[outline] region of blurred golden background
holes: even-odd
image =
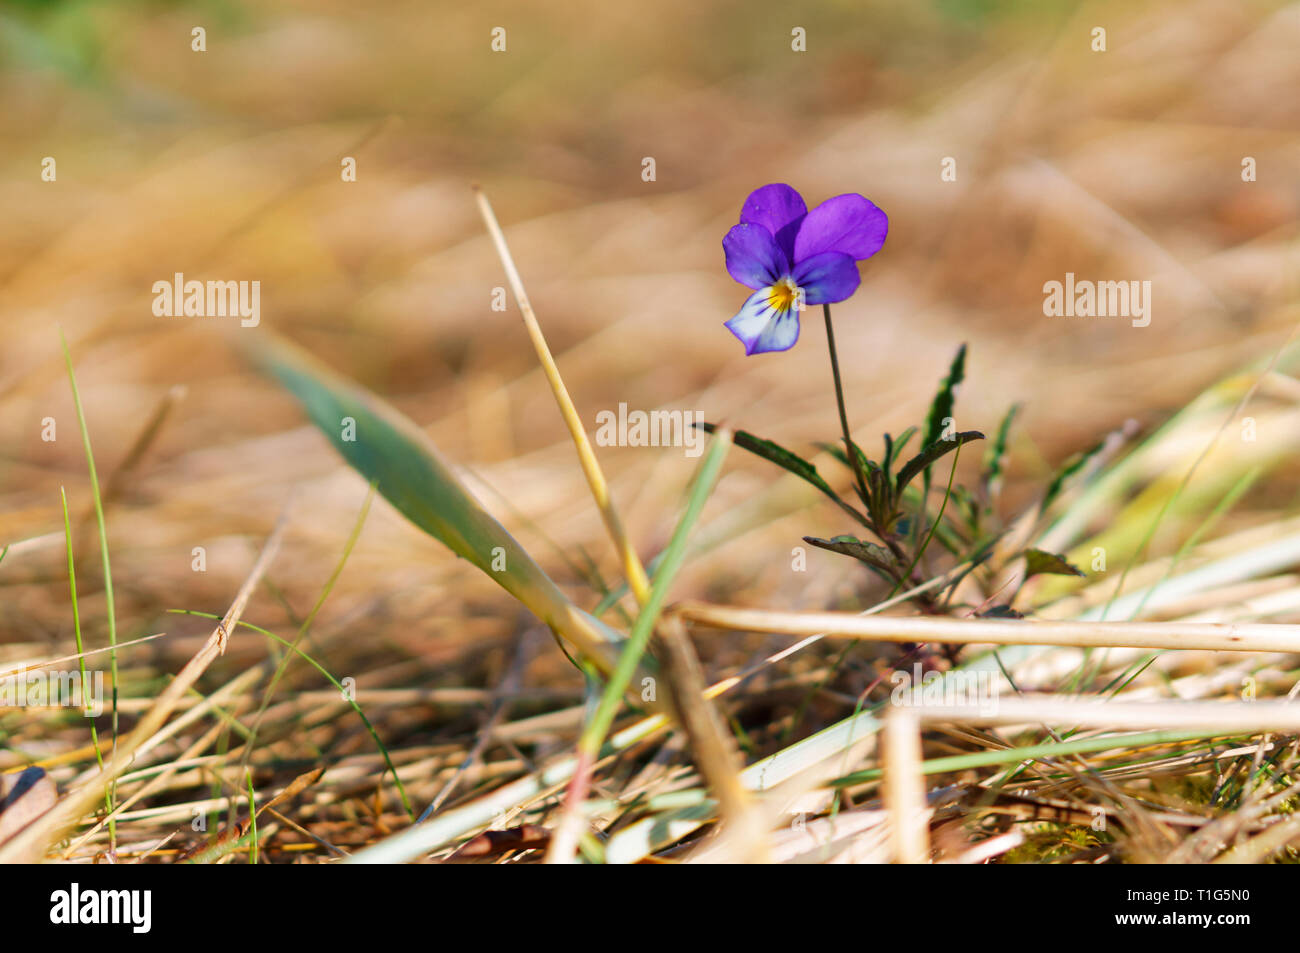
[[[1221,376],[1280,348],[1296,318],[1296,224],[1300,193],[1300,5],[1262,2],[1020,3],[978,0],[895,2],[424,3],[25,2],[0,5],[0,542],[17,541],[0,586],[0,637],[37,655],[70,644],[57,488],[66,485],[75,515],[89,507],[86,469],[59,346],[60,327],[73,353],[101,475],[114,473],[173,387],[186,389],[149,449],[120,481],[108,517],[123,634],[173,633],[146,653],[192,652],[200,627],[161,614],[168,606],[223,610],[293,487],[299,488],[287,548],[254,620],[270,626],[303,615],[336,562],[366,491],[284,393],[246,368],[224,337],[260,333],[225,319],[155,317],[150,287],[173,276],[261,281],[261,326],[286,334],[396,404],[472,475],[484,501],[561,580],[575,580],[553,547],[590,556],[610,580],[618,571],[515,307],[490,308],[504,276],[474,207],[470,184],[482,183],[501,218],[526,285],[584,421],[614,407],[690,409],[804,450],[838,432],[821,324],[809,321],[792,352],[749,358],[722,326],[749,294],[726,275],[720,241],[752,188],[789,181],[814,204],[838,192],[861,191],[890,215],[890,236],[851,300],[834,308],[854,435],[874,452],[881,432],[918,423],[958,344],[971,348],[958,425],[990,432],[1012,401],[1026,404],[1013,444],[1011,492],[1131,418],[1147,430]],[[430,667],[519,624],[509,598],[379,503],[313,637],[382,663],[416,654]],[[852,594],[863,575],[852,561],[814,552],[807,575],[789,573],[789,552],[801,534],[845,532],[836,513],[766,465],[736,452],[706,514],[705,540],[718,547],[688,566],[679,595],[722,592],[731,601],[815,608]],[[647,559],[665,543],[695,461],[672,449],[600,449],[635,544]],[[1042,285],[1069,272],[1091,279],[1152,281],[1152,320],[1044,317]],[[82,612],[93,634],[102,616],[102,592],[86,559]],[[261,643],[236,641],[233,665],[261,656]],[[207,549],[207,572],[191,571],[194,546]],[[356,182],[342,181],[341,161],[356,158]],[[944,157],[955,158],[956,181],[940,180]],[[1256,160],[1257,181],[1242,181],[1243,158]],[[41,439],[45,417],[57,420],[58,440]],[[42,180],[44,158],[56,160],[57,180]],[[192,50],[193,28],[204,28],[206,50]],[[557,652],[540,664],[567,670]]]

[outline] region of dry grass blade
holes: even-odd
[[[105,505],[117,499],[125,487],[127,479],[136,468],[157,439],[167,420],[186,395],[185,385],[176,385],[169,389],[158,402],[152,414],[128,450],[123,460],[110,474],[106,481],[103,493],[103,501]],[[94,516],[94,509],[90,509],[81,517],[84,523]]]
[[[48,803],[0,812],[0,842],[20,820],[25,859],[293,863],[401,861],[526,864],[577,852],[562,815],[569,783],[578,845],[589,862],[733,863],[761,844],[784,863],[1296,863],[1300,738],[1300,500],[1295,483],[1300,412],[1300,135],[1295,104],[1300,4],[1209,0],[1081,6],[958,0],[929,4],[817,4],[797,56],[777,0],[758,0],[745,30],[730,7],[668,0],[649,19],[596,0],[515,5],[508,56],[489,50],[479,10],[447,8],[436,30],[413,30],[409,5],[245,4],[199,57],[152,4],[7,4],[1,18],[0,123],[13,147],[0,196],[0,787],[42,767],[64,824],[32,841]],[[744,196],[777,181],[798,189],[807,207],[859,192],[889,215],[888,240],[835,311],[836,363],[827,367],[825,314],[803,313],[798,344],[781,354],[747,355],[724,321],[758,307],[731,228],[760,209]],[[571,757],[595,710],[596,670],[615,671],[640,607],[648,607],[695,451],[688,418],[739,427],[809,467],[732,454],[698,522],[668,598],[644,662],[659,697],[647,712],[643,671],[620,693],[592,758]],[[883,494],[950,416],[954,431],[999,434],[982,462],[964,449],[948,487],[913,481],[897,509]],[[295,488],[295,517],[241,620],[215,628]],[[836,544],[865,488],[876,499],[885,534]],[[1029,547],[1058,555],[1084,576],[1030,573]],[[123,762],[114,752],[163,702],[172,710]],[[960,400],[938,381],[961,343],[970,345]],[[61,381],[58,326],[76,348],[79,398]],[[329,769],[287,806],[271,799],[316,765]],[[224,331],[273,374],[260,374],[219,347]],[[347,536],[368,485],[387,502]],[[93,429],[96,476],[77,432],[80,401]],[[178,699],[171,683],[226,647]],[[1065,316],[1043,296],[1073,278]],[[896,709],[898,678],[929,688]],[[893,535],[904,556],[871,567]]]
[[[677,573],[686,557],[687,542],[718,479],[731,442],[729,433],[724,430],[716,434],[699,466],[684,508],[668,544],[662,554],[647,601],[641,608],[622,647],[617,665],[602,690],[598,704],[587,719],[577,745],[578,759],[575,771],[566,791],[565,807],[546,855],[547,863],[564,863],[572,861],[583,824],[582,809],[592,773],[622,700],[645,656]],[[704,744],[696,754],[702,760],[707,760],[710,770],[719,776],[735,773],[717,755],[724,742],[714,738],[711,724],[695,723],[687,731],[688,740]],[[680,717],[683,712],[698,713],[698,708],[688,708],[675,696],[676,682],[670,678],[665,686],[669,710]],[[739,811],[736,818],[737,827],[743,826],[744,811]],[[658,694],[653,692],[648,700],[657,700]]]
[[[97,649],[88,649],[81,652],[50,658],[43,658],[36,662],[27,662],[7,668],[0,668],[0,678],[4,678],[14,674],[44,668],[66,662],[86,659],[113,651],[115,647],[105,646]],[[164,637],[166,633],[156,633],[134,639],[118,642],[115,648],[120,649],[142,644]]]
[[[1261,700],[1249,702],[1127,702],[1107,699],[1081,700],[1057,696],[1029,696],[989,699],[978,703],[954,705],[931,703],[909,707],[923,724],[1014,725],[1046,724],[1059,726],[1133,730],[1139,729],[1205,731],[1207,736],[1270,732],[1300,732],[1300,706],[1286,701]]]
[[[828,638],[867,639],[892,642],[937,642],[959,644],[1039,645],[1300,653],[1300,625],[1259,623],[1097,622],[966,619],[935,617],[869,617],[854,613],[822,612],[787,612],[687,603],[677,608],[683,618],[698,624],[729,630],[794,635],[824,634]]]
[[[612,499],[608,485],[534,313],[504,235],[485,193],[476,186],[475,191],[476,201],[506,273],[532,343],[575,446],[583,472],[617,552],[630,588],[639,604],[644,605],[649,600],[650,584],[645,569],[630,542]]]
[[[577,764],[577,758],[567,757],[428,822],[412,828],[353,856],[352,863],[396,863],[405,862],[442,846],[489,822],[503,813],[512,810],[551,787],[564,784],[571,779]],[[774,653],[739,675],[729,677],[709,687],[704,696],[711,699],[735,690],[764,668],[791,656],[800,649],[815,643],[816,639],[807,639],[798,644]],[[614,751],[623,751],[667,728],[670,723],[668,716],[660,714],[639,720],[616,734],[609,740],[608,747]],[[741,783],[752,789],[761,789],[770,764],[784,765],[788,759],[774,756],[747,768],[741,775]],[[843,730],[834,730],[829,747],[821,735],[802,745],[813,750],[812,760],[837,751],[834,745],[842,739]],[[782,766],[777,780],[791,776]],[[862,725],[875,724],[874,719],[864,715]],[[689,826],[687,833],[701,825],[702,819]],[[647,821],[632,826],[637,829],[652,823]],[[847,730],[851,742],[854,724]]]
[[[182,752],[180,756],[151,779],[116,805],[112,813],[99,819],[78,837],[74,838],[61,855],[66,860],[75,854],[115,815],[119,816],[129,808],[165,786],[180,768],[209,747],[225,730],[225,724],[218,722],[196,741]],[[137,759],[158,739],[183,727],[185,722],[193,722],[212,709],[223,705],[256,683],[261,674],[256,670],[249,670],[207,697],[199,704],[169,724],[166,732],[161,732],[135,752]]]
[[[213,661],[225,651],[230,631],[242,616],[245,606],[271,563],[279,547],[288,516],[287,507],[227,612],[198,651],[164,690],[128,737],[117,746],[111,759],[103,770],[63,797],[56,805],[12,839],[0,846],[0,863],[35,863],[43,857],[50,844],[61,838],[99,803],[108,784],[123,773],[131,764],[136,752],[163,726],[178,703]]]
[[[246,835],[252,836],[252,850],[257,850],[256,824],[261,814],[268,813],[277,819],[297,828],[295,824],[274,810],[275,805],[291,799],[318,781],[325,771],[325,767],[319,767],[295,777],[291,783],[270,799],[253,807],[251,787],[249,791],[249,816],[245,819],[236,821],[218,833],[205,844],[198,844],[177,856],[177,862],[212,863],[239,847]]]
[[[891,832],[895,859],[900,863],[921,864],[929,861],[928,832],[929,813],[927,809],[924,778],[921,770],[922,752],[920,721],[913,712],[902,707],[889,711],[885,718],[881,738],[884,760],[884,776],[883,799],[892,819]]]
[[[246,352],[261,367],[294,393],[314,422],[353,468],[375,484],[379,492],[413,523],[483,571],[544,622],[606,671],[611,671],[616,661],[613,644],[619,635],[574,605],[496,518],[486,511],[449,467],[424,432],[403,415],[371,393],[346,380],[291,342],[265,334]],[[354,440],[341,433],[350,420],[357,430]]]
[[[671,684],[677,720],[687,735],[693,757],[710,790],[717,799],[724,823],[723,836],[736,844],[734,856],[741,861],[763,861],[769,857],[766,832],[763,828],[761,815],[740,780],[740,770],[743,764],[733,738],[709,697],[698,657],[681,620],[671,616],[663,619],[659,628],[662,671]]]

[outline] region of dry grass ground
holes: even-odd
[[[747,359],[722,325],[744,298],[723,270],[719,242],[752,187],[788,180],[813,200],[860,190],[890,214],[891,236],[836,321],[854,435],[874,453],[881,433],[919,423],[958,343],[971,348],[958,425],[991,433],[1010,403],[1021,402],[1001,509],[1009,519],[1028,509],[1061,461],[1127,424],[1130,435],[1102,470],[1076,486],[1041,538],[1083,565],[1104,545],[1109,567],[1078,583],[1031,584],[1016,606],[1043,619],[1107,619],[1298,622],[1296,327],[1300,161],[1300,6],[1274,3],[1063,4],[1031,15],[994,3],[829,5],[792,22],[783,4],[655,4],[655,12],[584,1],[559,5],[296,4],[13,4],[0,11],[0,341],[0,671],[75,653],[59,487],[69,498],[82,630],[87,649],[108,644],[106,595],[85,458],[58,337],[68,338],[104,493],[118,640],[162,636],[118,651],[117,717],[124,737],[207,640],[213,623],[168,609],[224,614],[247,579],[257,581],[242,618],[291,641],[324,593],[301,646],[338,680],[352,679],[373,735],[317,668],[295,659],[245,744],[283,645],[243,627],[179,702],[170,724],[117,782],[114,830],[87,812],[69,836],[40,845],[43,858],[172,861],[234,814],[246,815],[247,769],[259,805],[318,767],[325,773],[258,817],[260,862],[333,860],[409,828],[410,818],[375,739],[381,738],[416,814],[433,804],[449,835],[415,856],[541,859],[583,719],[583,680],[538,622],[486,577],[376,499],[347,551],[369,492],[287,394],[227,345],[269,330],[294,340],[416,421],[496,516],[585,610],[622,575],[517,312],[490,308],[504,277],[469,186],[487,189],[584,425],[616,406],[688,409],[808,452],[838,430],[819,322],[790,353]],[[882,790],[871,732],[821,736],[766,806],[771,859],[1261,860],[1292,857],[1295,729],[1277,712],[1206,741],[1202,711],[1170,726],[1126,707],[1110,722],[1067,709],[990,721],[968,711],[894,728],[898,790]],[[805,573],[790,568],[800,538],[850,532],[836,508],[768,464],[732,450],[670,598],[781,610],[867,610],[887,595],[855,561],[813,550]],[[717,702],[750,768],[887,697],[893,648],[871,644],[836,666],[841,646],[824,640],[771,663],[788,635],[693,630],[708,682],[754,671]],[[1002,658],[1018,690],[1053,703],[1119,688],[1116,703],[1288,697],[1300,653],[1058,649]],[[592,829],[611,859],[735,859],[735,845],[712,837],[684,734],[648,730],[596,770]],[[646,561],[667,545],[697,462],[674,450],[596,448],[630,538]],[[87,720],[69,712],[0,709],[0,773],[42,765],[62,796],[97,771]],[[153,315],[151,286],[173,274],[261,281],[262,326]],[[1153,282],[1152,321],[1044,317],[1042,284],[1065,275]],[[1053,753],[1023,768],[976,754],[1180,726],[1189,736]],[[260,576],[251,570],[292,495],[277,553]],[[190,51],[193,25],[207,24],[207,53]],[[341,157],[357,157],[357,182],[340,182]],[[507,53],[488,48],[496,24],[508,27]],[[808,53],[789,50],[795,25],[808,29]],[[956,182],[939,181],[945,156],[957,158]],[[40,180],[44,156],[57,159],[57,182]],[[1107,28],[1107,52],[1088,48],[1097,25]],[[1242,182],[1242,158],[1255,158],[1258,180]],[[1001,583],[963,593],[977,604]]]

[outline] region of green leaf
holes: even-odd
[[[1078,474],[1107,446],[1108,438],[1103,438],[1090,448],[1069,458],[1056,474],[1045,492],[1041,506],[1042,511],[1046,511],[1051,504],[1059,495],[1069,481]]]
[[[819,441],[815,445],[820,449],[830,454],[840,463],[849,466],[849,461],[844,449],[839,443],[834,443]],[[882,470],[880,464],[868,458],[859,445],[854,442],[853,446],[857,457],[865,472]]]
[[[1037,549],[1027,549],[1022,554],[1026,560],[1026,566],[1025,579],[1037,574],[1050,574],[1084,576],[1083,572],[1068,562],[1064,556]]]
[[[957,388],[964,381],[966,349],[964,342],[959,348],[950,366],[947,377],[942,381],[931,406],[927,419],[925,436],[923,447],[929,447],[937,442],[948,427],[947,423],[953,416]]]
[[[841,535],[828,540],[809,536],[803,537],[804,541],[814,546],[833,552],[850,556],[884,572],[892,578],[901,567],[888,548],[847,535]]]
[[[1025,618],[1023,614],[1009,605],[995,605],[983,611],[978,612],[975,614],[977,618],[996,619],[1015,619],[1017,620]]]
[[[756,436],[745,431],[738,430],[733,432],[733,441],[736,445],[769,461],[798,476],[824,493],[834,496],[833,491],[820,475],[813,464],[774,442]],[[716,430],[716,424],[704,423],[701,428],[712,435]]]
[[[896,439],[891,439],[890,435],[885,434],[886,450],[883,468],[886,473],[890,472],[893,464],[913,437],[918,431],[918,427],[910,426]]]
[[[951,489],[951,506],[954,531],[960,532],[964,537],[973,541],[984,535],[980,524],[980,519],[983,513],[982,503],[971,490],[958,484]]]
[[[242,347],[259,369],[276,379],[299,400],[307,414],[349,464],[412,523],[479,568],[539,618],[589,656],[608,673],[616,663],[611,644],[620,640],[620,635],[573,604],[524,549],[494,517],[486,511],[444,461],[426,434],[397,410],[354,383],[347,381],[297,346],[266,331]]]
[[[654,576],[649,598],[641,610],[624,645],[616,668],[610,677],[596,709],[587,722],[579,741],[579,749],[595,761],[615,717],[623,695],[638,670],[674,578],[685,559],[687,539],[698,520],[717,480],[729,447],[724,441],[714,440],[699,467],[689,494],[687,505],[665,550],[663,558]],[[675,702],[672,707],[679,712],[680,708]]]
[[[1002,419],[996,437],[986,453],[983,466],[983,482],[988,492],[990,501],[996,498],[1000,488],[1005,461],[1010,428],[1021,407],[1019,404],[1013,404]]]
[[[968,442],[979,439],[984,439],[984,434],[978,431],[968,431],[955,434],[953,439],[940,441],[932,444],[908,461],[900,470],[897,479],[896,494],[900,495],[914,477],[943,456]]]
[[[820,475],[813,464],[772,441],[761,438],[745,431],[733,431],[733,443],[740,447],[777,465],[813,486],[834,501],[843,509],[861,523],[866,524],[865,517],[838,496]],[[715,433],[716,425],[709,423],[699,424],[707,433]],[[838,456],[842,463],[847,459],[841,451]]]
[[[883,501],[877,489],[882,484],[884,472],[879,464],[869,458],[857,443],[853,442],[852,447],[864,474],[866,475],[868,493],[865,497],[855,479],[854,490],[870,512],[882,511],[888,505],[887,501]],[[853,471],[845,451],[840,445],[819,441],[816,446],[829,453],[838,461]]]

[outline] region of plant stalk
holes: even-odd
[[[851,439],[834,336],[832,319],[829,304],[823,304],[828,348],[832,370],[837,404],[846,454],[855,477],[865,506],[871,507],[865,474],[854,443]]]

